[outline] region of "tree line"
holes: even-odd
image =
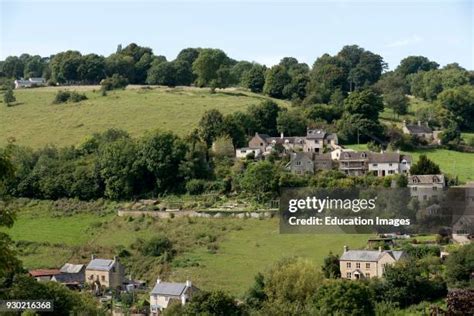
[[[276,65],[269,68],[254,62],[234,60],[220,49],[202,48],[188,48],[181,50],[175,59],[168,61],[163,55],[155,55],[151,48],[139,46],[133,43],[125,47],[118,46],[116,52],[106,57],[95,54],[82,55],[79,51],[64,51],[48,57],[27,55],[11,56],[0,62],[0,78],[43,77],[51,84],[103,84],[104,90],[124,87],[128,84],[142,84],[208,87],[212,90],[233,86],[240,86],[257,93],[262,93],[273,98],[291,100],[293,104],[305,107],[320,105],[311,115],[330,120],[344,112],[348,127],[358,125],[365,131],[380,132],[380,126],[372,126],[363,115],[353,115],[344,108],[344,101],[354,92],[369,90],[379,97],[366,96],[366,101],[377,113],[380,106],[390,108],[397,115],[408,114],[408,94],[433,102],[436,106],[417,109],[416,116],[436,127],[448,129],[452,135],[462,130],[474,130],[474,72],[466,70],[454,62],[439,69],[439,64],[423,56],[410,56],[402,60],[394,70],[387,72],[387,65],[381,56],[356,45],[345,45],[336,55],[325,54],[317,59],[311,67],[292,57],[285,57]],[[5,96],[6,105],[15,101],[10,90]]]
[[[320,172],[312,176],[300,176],[289,173],[284,169],[289,157],[280,157],[278,152],[284,149],[278,147],[265,161],[259,161],[250,156],[243,160],[234,160],[235,148],[243,146],[256,131],[273,135],[283,132],[298,135],[306,132],[306,127],[319,123],[308,118],[313,108],[301,113],[296,109],[286,109],[269,100],[265,100],[258,104],[252,105],[244,112],[236,112],[224,115],[215,109],[205,112],[196,129],[184,137],[179,137],[171,132],[152,131],[139,138],[133,138],[124,130],[112,129],[91,135],[76,146],[64,147],[47,146],[36,150],[11,143],[1,150],[10,160],[14,168],[13,176],[5,182],[5,189],[11,196],[44,199],[75,198],[86,200],[105,198],[115,200],[128,200],[141,197],[159,196],[174,193],[200,194],[206,192],[225,194],[233,192],[246,195],[261,203],[279,195],[279,187],[313,186],[318,187],[349,187],[359,185],[390,185],[392,178],[362,177],[348,177],[336,170]],[[360,92],[354,92],[347,98],[345,105],[355,117],[371,124],[373,130],[378,126],[377,113],[366,108],[366,99],[377,97],[364,89]],[[439,167],[421,156],[419,169],[415,163],[416,174],[424,174],[427,168],[433,173],[439,173]],[[396,138],[402,132],[393,131],[387,137],[392,137],[393,146],[402,146],[404,141]],[[352,128],[343,116],[337,121],[350,132]],[[345,128],[337,131],[343,135]]]

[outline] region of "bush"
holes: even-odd
[[[59,90],[61,91],[58,91],[53,102],[55,104],[59,104],[68,102],[72,102],[76,103],[87,99],[88,98],[84,94],[80,94],[74,91],[65,91]]]
[[[156,236],[145,242],[141,240],[137,240],[135,243],[136,248],[138,249],[143,256],[153,256],[157,257],[162,255],[166,253],[170,253],[173,251],[172,247],[172,243],[167,237],[163,236]]]
[[[103,91],[108,91],[116,89],[121,89],[125,88],[128,84],[128,79],[124,77],[117,74],[111,75],[113,76],[102,80],[100,83],[101,86]]]
[[[206,181],[201,179],[190,179],[186,184],[186,190],[189,194],[194,195],[198,195],[203,193],[205,189],[206,185]]]

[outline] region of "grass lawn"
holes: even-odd
[[[7,231],[18,246],[19,256],[26,268],[58,267],[66,262],[87,263],[92,253],[104,257],[110,257],[117,254],[120,248],[133,252],[132,244],[139,238],[147,240],[156,235],[165,235],[171,240],[178,253],[169,270],[162,277],[166,279],[180,281],[190,278],[199,286],[205,289],[222,289],[237,295],[243,295],[253,281],[255,275],[271,266],[276,261],[285,257],[299,256],[307,258],[319,265],[330,251],[341,254],[344,244],[357,249],[365,246],[369,235],[287,235],[279,234],[278,218],[264,220],[227,218],[216,219],[196,218],[189,219],[185,218],[163,219],[117,217],[111,212],[99,216],[93,213],[85,212],[62,217],[41,207],[35,215],[35,206],[17,210],[17,219],[13,228]],[[162,272],[157,264],[143,269],[140,262],[133,262],[133,255],[129,262],[125,257],[124,262],[136,266],[127,271],[137,277],[153,282]],[[217,250],[213,252],[208,250],[209,240],[217,244]],[[196,265],[177,264],[180,262],[192,262]]]
[[[128,131],[132,136],[138,136],[149,130],[157,129],[170,130],[180,135],[184,135],[196,127],[201,115],[207,110],[215,108],[220,110],[224,114],[239,110],[244,110],[251,104],[255,104],[267,98],[261,95],[234,89],[218,90],[216,94],[211,94],[208,89],[188,88],[175,88],[155,87],[146,89],[136,86],[131,86],[125,90],[110,91],[106,97],[100,95],[99,86],[81,86],[77,87],[49,87],[32,89],[14,90],[17,101],[12,107],[0,106],[0,146],[5,145],[8,139],[12,137],[20,144],[38,148],[50,143],[60,146],[78,144],[87,136],[95,132],[100,132],[110,128],[120,128]],[[87,95],[88,99],[78,103],[52,104],[55,95],[59,89],[76,90]],[[286,105],[286,101],[276,100],[279,104]]]
[[[172,274],[173,278],[180,279],[191,277],[205,288],[223,289],[241,297],[251,284],[256,274],[267,269],[275,262],[282,258],[296,256],[307,258],[318,264],[322,264],[325,256],[331,251],[338,254],[342,253],[344,244],[354,248],[364,248],[369,235],[346,235],[342,234],[324,235],[311,234],[305,235],[279,234],[278,227],[278,219],[270,220],[246,220],[242,222],[242,230],[230,232],[220,244],[217,254],[212,254],[201,248],[184,255],[187,259],[200,261],[200,267],[195,267],[178,269]]]
[[[404,152],[407,154],[411,155],[415,163],[421,154],[425,154],[428,158],[432,160],[440,166],[442,172],[455,176],[458,176],[460,181],[474,181],[474,154],[454,151],[443,149],[420,149],[413,152]],[[351,148],[355,150],[367,150],[366,144],[356,145],[346,145],[345,147]]]

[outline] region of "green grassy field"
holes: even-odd
[[[57,91],[66,88],[52,87],[18,90],[14,90],[17,101],[12,107],[0,106],[0,146],[5,144],[9,138],[14,138],[17,143],[37,148],[49,144],[54,144],[60,146],[78,144],[87,136],[95,132],[101,132],[108,128],[120,128],[128,131],[131,135],[136,136],[142,135],[146,130],[157,129],[170,130],[180,135],[184,135],[196,127],[201,115],[207,110],[215,108],[220,110],[224,114],[239,110],[245,110],[248,105],[259,103],[265,96],[235,89],[218,90],[216,94],[210,94],[209,89],[187,88],[175,88],[155,87],[147,89],[132,85],[129,89],[109,92],[107,96],[101,97],[98,86],[82,86],[67,88],[85,93],[88,99],[79,103],[51,104]],[[276,100],[280,105],[287,105],[285,101]]]
[[[131,249],[131,245],[139,238],[148,239],[156,235],[166,235],[173,243],[179,253],[164,276],[167,279],[181,281],[189,277],[199,286],[206,289],[222,289],[236,295],[242,295],[252,283],[255,274],[268,268],[276,261],[284,257],[299,256],[310,259],[319,265],[330,251],[341,254],[344,244],[354,248],[365,247],[368,235],[285,235],[279,233],[277,218],[263,220],[226,218],[216,219],[195,218],[191,219],[183,218],[167,219],[137,218],[132,220],[128,218],[116,217],[112,209],[98,216],[92,212],[86,212],[60,216],[57,211],[51,210],[47,201],[42,201],[39,206],[20,207],[15,224],[8,232],[18,245],[19,256],[26,268],[58,267],[67,261],[87,263],[92,253],[106,257],[114,256],[121,249]],[[138,266],[133,272],[135,277],[142,278],[152,282],[158,277],[161,270],[155,265],[143,271]],[[213,253],[208,250],[207,241],[210,235],[218,246],[217,252]],[[193,265],[179,264],[192,261]]]
[[[403,152],[410,155],[411,155],[415,163],[421,154],[426,154],[428,158],[432,160],[440,166],[442,172],[449,174],[453,176],[458,176],[460,181],[474,181],[474,154],[454,151],[443,149],[420,149],[413,152]],[[355,150],[368,150],[366,144],[356,145],[345,145],[345,147],[354,149]]]

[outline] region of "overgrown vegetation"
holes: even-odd
[[[81,94],[75,91],[65,91],[59,90],[56,95],[53,102],[55,104],[59,104],[63,103],[70,102],[76,103],[84,100],[88,100],[85,94]]]

